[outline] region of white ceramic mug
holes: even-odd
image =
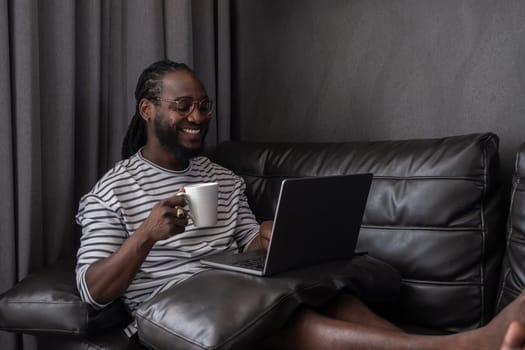
[[[215,226],[217,223],[218,182],[211,182],[207,183],[201,183],[184,186],[185,192],[180,192],[176,195],[184,195],[189,208],[189,215],[192,220],[194,225],[198,227],[204,227]]]

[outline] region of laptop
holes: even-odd
[[[262,250],[235,254],[223,253],[206,257],[200,260],[203,265],[261,276],[266,276],[290,270],[353,257],[372,180],[372,173],[347,175],[295,178],[282,180],[272,231],[272,237],[267,251]]]

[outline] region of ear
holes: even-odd
[[[141,116],[145,122],[149,122],[153,117],[155,113],[155,105],[149,100],[144,98],[139,101],[138,110]]]

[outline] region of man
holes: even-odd
[[[77,220],[83,231],[77,266],[77,283],[82,299],[100,309],[117,298],[122,298],[132,313],[144,302],[173,285],[203,270],[198,261],[202,256],[219,252],[266,248],[271,234],[271,222],[257,223],[247,203],[244,193],[245,185],[241,177],[203,157],[199,157],[212,113],[213,105],[201,82],[190,68],[185,65],[166,60],[152,64],[141,74],[135,91],[136,109],[123,145],[123,159],[101,178],[92,190],[81,199]],[[438,337],[409,335],[373,313],[355,297],[340,295],[318,311],[301,307],[294,313],[283,330],[268,337],[268,346],[293,349],[429,349],[498,349],[502,343],[504,333],[511,321],[516,320],[524,296],[504,310],[493,322],[480,329],[455,335]],[[184,198],[175,194],[190,183],[219,181],[219,224],[215,228],[198,229],[190,223],[185,215],[177,215],[185,206]],[[131,324],[125,331],[131,336],[136,330]]]
[[[264,234],[258,236],[259,227],[244,198],[244,183],[232,173],[202,157],[194,157],[202,148],[213,106],[202,85],[186,65],[160,62],[147,69],[141,76],[136,90],[137,102],[136,111],[124,143],[124,151],[133,150],[100,180],[92,191],[82,198],[77,219],[83,228],[82,242],[78,254],[77,276],[79,290],[84,300],[97,307],[103,307],[120,296],[132,311],[143,302],[174,284],[204,269],[199,264],[199,257],[213,252],[261,248],[267,245]],[[180,188],[191,183],[212,181],[220,182],[221,191],[220,210],[228,217],[214,228],[207,230],[186,229],[188,218],[175,215],[185,205],[184,198],[174,195]],[[269,226],[266,222],[260,231],[269,235]],[[131,326],[127,331],[130,336],[134,331]]]

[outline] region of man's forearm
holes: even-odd
[[[86,273],[86,281],[91,297],[99,303],[104,304],[112,301],[122,296],[129,286],[134,277],[153,246],[154,242],[145,238],[137,232],[126,240],[122,246],[117,251],[107,258],[98,261],[90,266]]]

